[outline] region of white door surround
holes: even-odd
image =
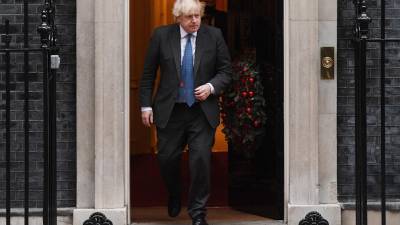
[[[77,207],[74,211],[74,225],[80,225],[95,211],[103,212],[116,225],[128,224],[129,220],[129,194],[130,189],[129,178],[129,7],[129,0],[78,0],[77,5],[77,185]],[[321,46],[336,46],[337,8],[336,1],[326,0],[284,0],[284,129],[285,175],[285,218],[289,225],[296,225],[310,211],[318,211],[333,225],[340,225],[340,208],[337,202],[336,155],[336,80],[322,81],[319,77],[319,55]]]

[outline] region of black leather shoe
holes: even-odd
[[[204,216],[199,216],[194,218],[193,217],[192,224],[193,225],[208,225],[208,224]]]
[[[178,216],[181,210],[181,199],[179,198],[169,197],[168,206],[168,213],[170,217],[174,217]]]

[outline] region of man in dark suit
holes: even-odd
[[[181,193],[180,168],[181,155],[187,143],[189,149],[189,164],[191,180],[188,207],[188,212],[193,221],[193,225],[207,225],[206,218],[206,205],[210,190],[210,161],[211,151],[214,141],[215,130],[219,123],[219,112],[218,95],[230,84],[232,71],[230,56],[220,30],[206,25],[201,25],[201,17],[204,12],[204,4],[196,0],[176,0],[173,10],[177,23],[155,29],[150,42],[145,60],[144,69],[140,84],[140,102],[142,113],[142,120],[145,126],[150,127],[154,120],[157,130],[157,136],[158,158],[162,176],[169,192],[168,213],[172,218],[179,214],[181,206]],[[158,67],[160,71],[160,82],[153,100],[152,95]]]

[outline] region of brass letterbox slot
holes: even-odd
[[[321,79],[326,80],[333,80],[334,78],[334,63],[335,65],[334,56],[334,47],[321,47]]]

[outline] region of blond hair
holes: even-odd
[[[200,12],[200,16],[203,16],[204,14],[205,3],[198,0],[176,0],[173,7],[172,12],[172,13],[175,17],[176,18],[183,15],[189,15],[195,13]]]

